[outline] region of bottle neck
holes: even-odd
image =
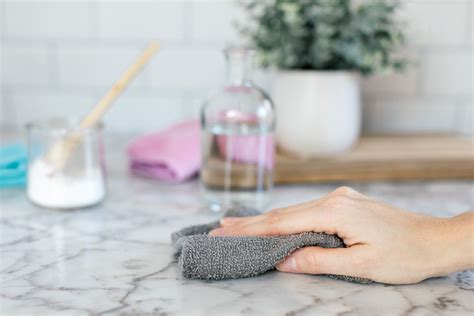
[[[246,85],[251,84],[251,74],[252,70],[251,63],[251,54],[245,49],[232,48],[225,51],[227,63],[227,83],[234,86],[241,85]]]

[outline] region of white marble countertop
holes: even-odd
[[[216,216],[199,209],[198,185],[196,181],[178,185],[165,184],[128,176],[123,155],[112,151],[109,155],[109,194],[104,203],[93,208],[71,211],[56,211],[39,208],[29,204],[22,189],[0,190],[1,205],[0,240],[1,297],[0,314],[55,315],[135,314],[170,315],[224,315],[257,314],[280,315],[356,314],[397,315],[474,314],[474,271],[466,271],[408,286],[358,285],[318,276],[284,274],[274,271],[255,278],[210,282],[184,279],[177,274],[176,266],[172,261],[171,232],[190,224],[210,221]],[[474,207],[473,182],[428,182],[394,183],[379,182],[368,184],[351,184],[356,190],[398,206],[442,216],[449,216]],[[276,188],[272,206],[285,205],[319,197],[338,186],[330,185],[281,186]]]

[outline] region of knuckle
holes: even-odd
[[[345,195],[330,195],[327,199],[325,205],[329,208],[336,209],[340,209],[345,207],[351,204],[351,198]]]
[[[356,191],[349,187],[345,186],[342,186],[333,191],[334,194],[337,195],[350,196],[357,192]]]

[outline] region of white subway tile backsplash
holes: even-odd
[[[48,63],[48,54],[47,49],[45,46],[25,44],[27,45],[6,44],[2,42],[1,71],[2,83],[7,86],[20,85],[27,85],[44,86],[50,83],[50,66]]]
[[[423,67],[422,90],[427,95],[441,96],[446,95],[451,96],[464,95],[462,96],[472,95],[473,91],[473,58],[472,49],[467,50],[441,51],[427,52],[421,62]]]
[[[14,119],[15,117],[14,108],[10,105],[8,92],[4,89],[2,89],[0,95],[0,133],[5,131],[6,132],[10,130],[18,130],[18,124]],[[0,134],[0,146],[4,141],[3,136],[4,135]]]
[[[468,100],[461,101],[458,106],[455,124],[455,128],[457,132],[465,136],[474,137],[474,103],[472,99]]]
[[[420,70],[419,65],[420,55],[418,50],[410,49],[412,50],[405,50],[396,55],[403,58],[408,62],[406,68],[401,72],[383,75],[375,75],[368,77],[361,77],[360,84],[362,93],[365,95],[378,96],[386,95],[391,96],[397,95],[402,96],[413,96],[417,94],[419,89]]]
[[[70,1],[58,2],[44,1],[38,2],[24,1],[7,1],[5,4],[5,14],[6,34],[7,38],[38,39],[82,39],[87,38],[90,34],[90,26],[88,6],[88,2],[76,2]]]
[[[0,132],[6,127],[8,120],[10,116],[8,115],[7,114],[8,108],[6,105],[5,100],[5,96],[4,89],[0,89]],[[1,138],[0,140],[1,142]]]
[[[154,93],[135,93],[127,90],[112,106],[104,118],[106,130],[113,132],[125,132],[129,131],[143,133],[163,128],[187,118],[182,109],[182,102],[180,97],[167,97]],[[60,91],[56,90],[34,91],[19,89],[10,94],[8,108],[15,111],[9,114],[9,120],[17,126],[21,127],[30,121],[48,119],[54,117],[84,117],[98,101],[95,93],[84,91],[80,93],[66,90]]]
[[[7,111],[8,109],[5,102],[6,96],[4,83],[5,81],[3,74],[4,74],[3,69],[3,38],[1,38],[0,41],[0,131],[1,131],[5,128],[6,128],[8,118],[7,115]],[[0,17],[3,17],[2,12],[3,14],[3,3],[0,3]],[[2,24],[2,21],[0,21],[0,24]]]
[[[68,86],[106,87],[110,87],[137,58],[146,44],[144,45],[137,45],[126,47],[119,46],[89,45],[72,45],[60,46],[58,49],[58,79],[61,85]],[[140,73],[131,86],[142,87],[146,85],[146,72]]]
[[[200,111],[205,101],[207,96],[206,94],[201,94],[203,95],[195,95],[184,98],[183,105],[183,111],[185,114],[185,118],[188,119],[199,119],[200,117]]]
[[[418,46],[431,45],[429,46],[448,45],[463,45],[466,38],[467,26],[469,15],[469,0],[404,0],[402,4],[402,9],[400,13],[400,19],[406,21],[407,25],[408,41],[410,45]]]
[[[151,83],[153,87],[178,91],[184,91],[189,90],[206,92],[208,90],[215,87],[222,82],[225,76],[224,58],[219,48],[197,48],[192,46],[184,48],[172,48],[163,47],[162,51],[155,57],[150,66],[151,76]]]
[[[245,21],[243,10],[234,0],[159,0],[118,1],[96,0],[74,1],[0,1],[0,75],[1,124],[22,124],[32,119],[63,115],[82,115],[88,111],[136,58],[151,38],[160,40],[162,48],[150,63],[112,108],[106,119],[106,128],[110,130],[137,133],[159,129],[180,120],[198,117],[199,109],[210,90],[220,86],[225,76],[225,62],[221,51],[226,43],[240,43],[238,33],[233,24],[234,20]],[[403,0],[399,18],[407,22],[409,48],[405,53],[413,63],[405,73],[387,76],[376,76],[362,80],[364,133],[458,132],[472,136],[473,108],[472,56],[474,3],[470,0]],[[253,79],[270,94],[274,77],[273,71],[257,71]]]
[[[195,1],[192,10],[192,23],[193,27],[192,32],[192,39],[196,41],[214,42],[233,43],[238,42],[239,38],[238,32],[234,24],[234,22],[240,21],[241,23],[244,19],[244,15],[242,9],[237,5],[235,1],[226,0],[222,1],[213,0],[209,1]]]
[[[402,73],[399,73],[387,75],[377,75],[361,79],[360,84],[362,93],[375,96],[386,95],[392,95],[411,96],[416,94],[418,89],[419,69],[415,66],[413,66]]]
[[[442,100],[435,98],[390,98],[384,97],[375,99],[372,110],[373,112],[368,132],[387,133],[387,134],[398,133],[452,133],[455,119],[456,111],[455,104],[448,100]]]
[[[3,70],[4,66],[4,59],[3,55],[4,51],[4,44],[2,39],[0,42],[0,88],[3,93],[3,87],[5,82],[6,84],[6,79],[3,74],[4,74]]]
[[[376,127],[378,127],[377,120],[375,116],[376,112],[376,106],[374,100],[364,95],[363,94],[361,100],[362,120],[361,133],[366,134],[377,133]]]
[[[150,132],[164,128],[172,124],[183,120],[185,116],[182,110],[182,101],[180,97],[163,97],[162,95],[154,93],[142,93],[138,94],[130,93],[126,93],[114,104],[105,118],[106,129],[110,131],[143,133]]]
[[[469,5],[469,20],[467,26],[468,33],[467,45],[471,47],[473,47],[472,46],[474,42],[474,3],[471,1]]]
[[[93,94],[84,92],[64,91],[53,90],[35,91],[21,89],[17,89],[10,92],[9,102],[8,107],[13,109],[14,113],[11,113],[11,119],[19,127],[24,126],[27,122],[35,120],[42,120],[54,117],[75,117],[80,118],[87,114],[94,104],[96,100]]]
[[[0,2],[0,37],[3,41],[4,36],[5,24],[5,12],[4,8],[5,4],[4,2]]]
[[[148,39],[171,40],[182,40],[184,35],[184,7],[185,3],[181,1],[133,1],[125,2],[113,1],[107,2],[103,1],[98,4],[98,19],[99,37],[125,40],[128,39]]]

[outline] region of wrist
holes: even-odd
[[[451,218],[439,218],[435,220],[434,231],[431,232],[433,239],[431,247],[434,247],[435,256],[432,260],[432,272],[433,276],[441,276],[458,271],[469,269],[474,266],[474,238],[473,234],[474,222],[474,212],[467,212]]]

